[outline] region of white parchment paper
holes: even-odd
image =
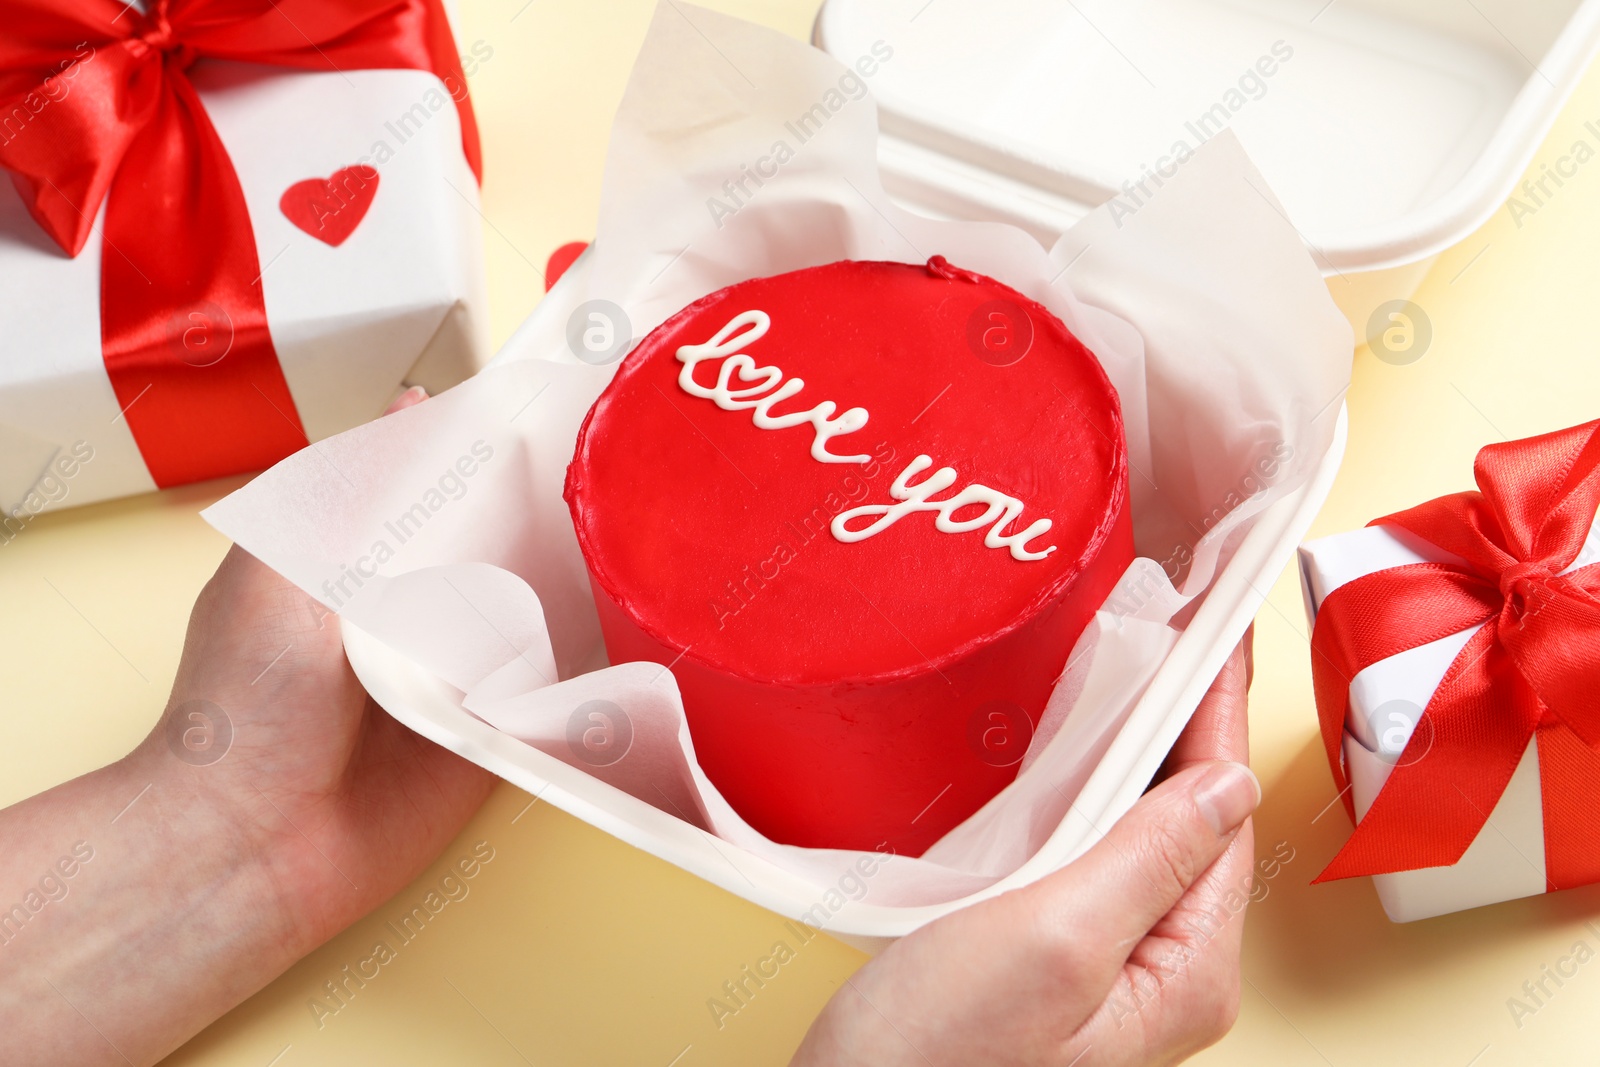
[[[215,526],[327,605],[461,691],[465,707],[486,722],[654,806],[826,888],[853,856],[766,841],[733,811],[697,767],[672,672],[656,664],[606,665],[595,611],[561,488],[579,424],[615,367],[586,365],[568,344],[568,321],[602,299],[623,308],[636,338],[697,297],[739,280],[850,258],[922,262],[935,254],[999,279],[1050,307],[1098,354],[1121,393],[1129,434],[1136,536],[1142,555],[1075,651],[1013,785],[918,859],[894,857],[871,879],[867,900],[890,905],[936,904],[975,892],[1015,869],[1051,834],[1254,515],[1304,481],[1328,451],[1350,367],[1351,334],[1293,228],[1230,134],[1205,146],[1129,213],[1095,212],[1049,251],[1010,226],[920,219],[891,204],[879,183],[870,77],[786,36],[678,2],[659,7],[614,124],[596,242],[485,372],[425,404],[315,444],[205,512]],[[620,711],[631,740],[626,757],[599,767],[573,743],[574,715],[595,700]],[[874,62],[893,63],[893,41],[885,41]]]

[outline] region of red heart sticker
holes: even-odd
[[[299,229],[333,247],[339,246],[353,233],[371,206],[379,184],[379,173],[373,166],[358,165],[339,169],[327,179],[313,178],[292,184],[280,198],[280,210]]]

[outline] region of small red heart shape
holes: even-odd
[[[300,230],[332,247],[338,247],[353,233],[368,211],[375,197],[379,182],[379,173],[373,166],[357,165],[338,170],[327,179],[313,178],[297,182],[286,190],[280,200],[280,211]]]

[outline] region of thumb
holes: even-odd
[[[1172,910],[1194,882],[1226,851],[1238,830],[1259,804],[1261,793],[1257,779],[1245,764],[1219,760],[1190,767],[1148,792],[1088,852],[1056,874],[1032,887],[1051,896],[1049,904],[1069,927],[1066,933],[1085,949],[1080,958],[1089,961],[1108,985],[1137,945],[1162,917]]]

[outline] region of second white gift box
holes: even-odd
[[[1547,887],[1543,806],[1537,741],[1531,739],[1506,788],[1473,843],[1455,864],[1371,876],[1386,913],[1393,922],[1406,922],[1546,892]],[[1374,663],[1351,678],[1342,754],[1357,821],[1364,818],[1397,765],[1427,757],[1406,750],[1431,698],[1465,646],[1481,626],[1474,626]],[[1308,620],[1314,625],[1322,602],[1340,586],[1388,569],[1423,563],[1460,563],[1459,558],[1395,525],[1377,525],[1305,543],[1298,554]],[[1600,528],[1592,526],[1583,549],[1564,574],[1600,561]]]

